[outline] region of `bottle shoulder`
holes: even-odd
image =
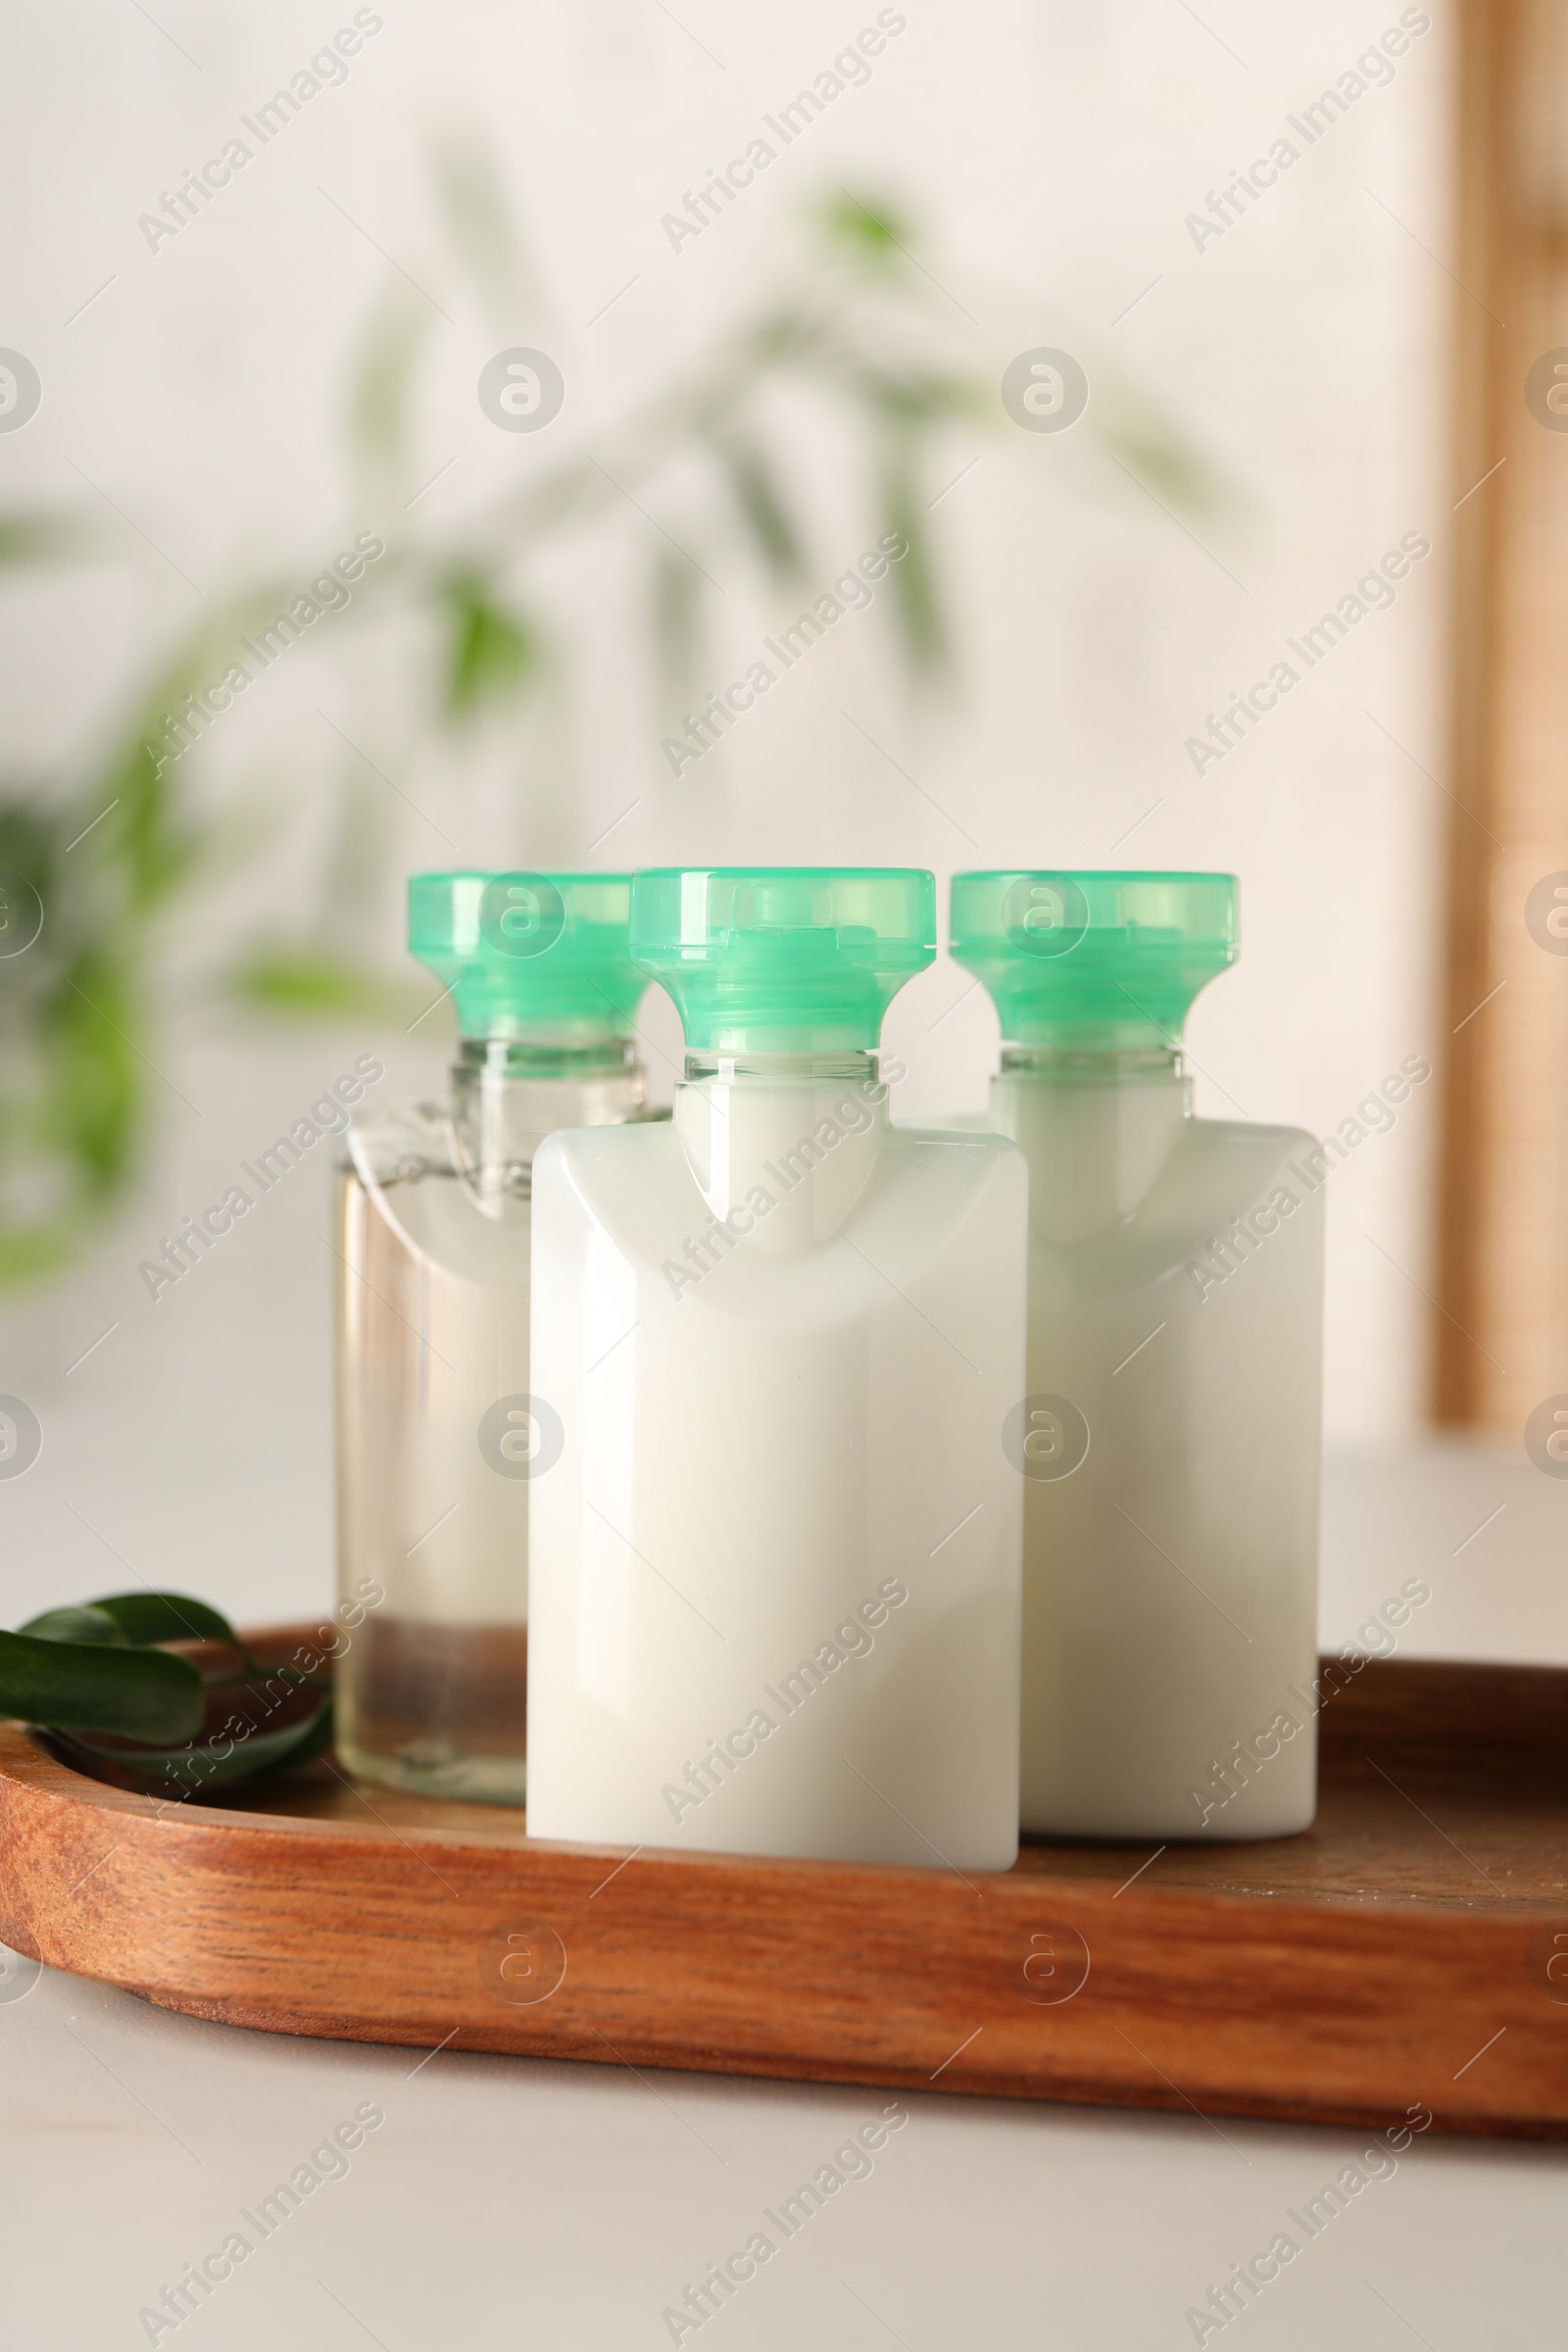
[[[1301,1151],[1317,1149],[1318,1139],[1305,1130],[1298,1127],[1264,1122],[1214,1119],[1195,1116],[1184,1122],[1184,1131],[1197,1133],[1206,1141],[1211,1140],[1216,1151],[1250,1151],[1281,1160]]]
[[[883,1269],[903,1268],[898,1279],[943,1256],[961,1235],[983,1230],[1003,1255],[1015,1249],[1020,1274],[1027,1231],[1028,1170],[1022,1154],[1006,1138],[884,1129],[869,1163],[825,1146],[815,1161],[800,1147],[766,1150],[713,1180],[701,1182],[678,1127],[566,1131],[552,1136],[535,1160],[533,1197],[536,1248],[571,1256],[601,1236],[628,1267],[659,1267],[696,1237],[720,1227],[739,1244],[726,1282],[713,1284],[712,1298],[737,1296],[752,1276],[771,1299],[777,1282],[799,1279],[809,1262],[842,1266],[845,1242]]]
[[[1132,1221],[1173,1230],[1250,1208],[1288,1176],[1289,1169],[1315,1148],[1314,1139],[1303,1130],[1255,1122],[1193,1119],[1184,1120],[1155,1181]],[[1298,1183],[1298,1194],[1309,1193],[1314,1187]]]
[[[556,1131],[541,1146],[534,1161],[535,1186],[568,1170],[573,1182],[591,1192],[600,1181],[612,1188],[622,1181],[634,1185],[661,1177],[695,1182],[680,1132],[667,1117],[610,1127],[567,1128]],[[998,1169],[1014,1166],[1026,1172],[1025,1155],[1012,1140],[996,1132],[890,1126],[883,1133],[875,1163],[884,1181],[903,1181],[939,1167],[983,1183]],[[793,1154],[784,1154],[786,1174],[802,1172],[789,1166]]]
[[[333,1151],[339,1168],[355,1166],[384,1183],[425,1174],[460,1174],[464,1167],[454,1105],[444,1101],[413,1100],[363,1105],[338,1132]],[[564,1127],[584,1112],[584,1088],[570,1081],[540,1081],[534,1086],[535,1107],[548,1120],[558,1112]],[[668,1109],[640,1108],[627,1118],[590,1126],[588,1132],[606,1134],[668,1126]],[[523,1132],[508,1160],[524,1167],[538,1151],[531,1132]],[[554,1091],[561,1098],[554,1105],[549,1099]]]
[[[428,1101],[407,1101],[361,1106],[335,1138],[334,1162],[340,1168],[355,1167],[383,1183],[416,1180],[426,1173],[455,1174],[457,1165],[452,1115],[446,1104]]]
[[[896,1139],[902,1144],[919,1147],[921,1151],[955,1152],[971,1155],[977,1164],[988,1158],[995,1159],[1012,1155],[1024,1159],[1022,1150],[1013,1140],[987,1124],[977,1122],[974,1126],[943,1121],[929,1124],[893,1126],[887,1131],[890,1141]]]
[[[514,1287],[525,1283],[530,1223],[529,1176],[526,1166],[509,1167],[498,1184],[476,1183],[473,1171],[463,1164],[454,1120],[444,1103],[408,1102],[374,1105],[356,1115],[337,1139],[334,1156],[337,1175],[346,1197],[364,1201],[363,1217],[350,1214],[350,1232],[363,1234],[365,1249],[385,1248],[467,1284]]]
[[[1031,1242],[1032,1264],[1054,1294],[1079,1298],[1139,1287],[1178,1275],[1240,1225],[1250,1234],[1254,1217],[1271,1238],[1266,1259],[1279,1272],[1302,1250],[1319,1259],[1322,1250],[1321,1171],[1310,1162],[1317,1143],[1306,1131],[1258,1123],[1188,1119],[1183,1124],[1154,1182],[1129,1215],[1075,1239],[1054,1239],[1035,1225]]]

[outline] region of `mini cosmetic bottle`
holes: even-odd
[[[894,1129],[876,1054],[889,1000],[934,957],[934,879],[925,871],[760,869],[641,872],[632,883],[632,959],[675,1000],[688,1051],[670,1126],[557,1134],[535,1162],[533,1382],[564,1430],[560,1461],[531,1487],[530,1834],[545,1838],[980,1870],[1007,1868],[1016,1856],[1020,1483],[996,1443],[1002,1416],[1022,1393],[1026,1200],[1023,1157],[1002,1139]]]
[[[1002,1019],[1002,1066],[992,1088],[992,1124],[1025,1151],[1031,1185],[1027,1397],[1004,1442],[1025,1496],[1021,1815],[1026,1834],[1159,1839],[1253,1839],[1298,1832],[1313,1820],[1321,1372],[1322,1156],[1298,1129],[1193,1117],[1180,1032],[1194,997],[1237,956],[1237,883],[1221,874],[974,872],[953,881],[952,955],[990,991]]]
[[[630,1041],[633,1011],[646,985],[626,957],[629,880],[623,875],[435,873],[410,880],[409,948],[455,999],[461,1041],[449,1101],[362,1109],[338,1148],[334,1239],[339,1576],[346,1596],[370,1581],[385,1593],[357,1626],[338,1664],[337,1749],[356,1775],[425,1795],[515,1804],[524,1802],[527,1495],[560,1449],[560,1424],[534,1400],[527,1356],[531,1167],[541,1140],[556,1127],[636,1119],[645,1086]]]

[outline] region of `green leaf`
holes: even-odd
[[[67,1265],[80,1249],[83,1237],[82,1219],[73,1213],[0,1230],[0,1289],[32,1282]]]
[[[538,658],[538,648],[525,623],[495,601],[486,582],[473,575],[461,575],[446,584],[451,628],[446,692],[447,710],[454,715],[468,714],[492,695],[516,691],[528,677]]]
[[[243,1645],[227,1618],[205,1602],[178,1592],[143,1590],[101,1597],[90,1606],[114,1620],[122,1639],[137,1646],[183,1640],[216,1641],[240,1649]]]
[[[863,258],[890,259],[894,252],[903,253],[914,233],[892,206],[884,202],[869,204],[842,188],[825,202],[818,215],[818,224],[826,242],[842,250],[849,250]]]
[[[1221,504],[1222,487],[1204,459],[1170,433],[1147,426],[1131,427],[1102,421],[1101,442],[1113,457],[1117,457],[1141,483],[1163,493],[1170,500],[1194,513]]]
[[[895,609],[911,667],[935,671],[946,666],[948,652],[947,634],[929,558],[929,545],[914,478],[912,455],[906,446],[897,446],[883,478],[887,528],[902,537],[906,551],[902,560],[890,565],[890,579],[895,591]]]
[[[739,510],[774,579],[800,579],[808,569],[804,548],[786,508],[771,466],[755,444],[734,434],[720,439],[716,446]]]
[[[43,1641],[93,1643],[111,1646],[128,1646],[127,1639],[123,1631],[106,1608],[93,1604],[60,1606],[45,1612],[18,1629],[21,1635]]]
[[[257,1777],[268,1777],[285,1770],[297,1769],[324,1752],[332,1744],[335,1723],[332,1697],[329,1693],[315,1715],[301,1730],[297,1745],[279,1752],[270,1760],[252,1767]]]
[[[176,1785],[193,1792],[279,1773],[310,1761],[329,1745],[333,1729],[332,1700],[327,1694],[304,1721],[235,1740],[226,1756],[214,1753],[211,1740],[227,1737],[221,1730],[203,1741],[163,1748],[126,1748],[87,1737],[74,1737],[68,1743],[87,1756],[144,1776],[152,1785]]]
[[[193,1664],[165,1650],[121,1648],[0,1633],[0,1714],[45,1726],[115,1733],[129,1739],[163,1743],[195,1737],[204,1719],[206,1701],[202,1679]]]
[[[371,321],[355,364],[350,406],[350,439],[357,453],[373,464],[386,466],[400,458],[407,440],[408,413],[414,390],[416,366],[431,325],[428,306],[415,303],[400,291],[386,297]]]
[[[350,1014],[381,1019],[412,1016],[420,1007],[407,989],[368,968],[309,947],[263,943],[228,975],[228,987],[244,1003],[274,1014],[311,1018]]]
[[[435,156],[436,184],[452,239],[497,315],[515,316],[531,290],[527,257],[510,213],[503,174],[494,157],[470,124],[461,136],[443,140]]]
[[[131,1038],[142,1025],[131,998],[128,972],[95,947],[76,956],[62,973],[60,986],[40,1012],[39,1027],[49,1057],[47,1089],[39,1105],[38,1141],[67,1158],[77,1170],[88,1200],[110,1196],[130,1167],[144,1090]]]
[[[46,562],[77,553],[87,542],[88,532],[79,517],[59,511],[16,509],[0,517],[0,565],[24,564]]]
[[[653,552],[649,594],[653,640],[661,697],[665,707],[678,710],[694,691],[702,613],[701,577],[678,550],[660,547]]]

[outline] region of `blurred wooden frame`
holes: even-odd
[[[1437,1275],[1436,1418],[1519,1437],[1533,1408],[1568,1388],[1568,939],[1544,928],[1558,874],[1568,883],[1568,371],[1547,410],[1552,354],[1568,359],[1568,7],[1563,0],[1457,0],[1457,374],[1452,636],[1452,735],[1445,1141]]]

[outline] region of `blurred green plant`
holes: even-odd
[[[789,402],[812,400],[844,428],[871,533],[899,532],[908,553],[891,571],[890,614],[913,689],[952,676],[955,651],[932,550],[926,476],[934,442],[955,424],[1006,431],[994,381],[919,256],[919,235],[893,206],[840,190],[813,207],[776,283],[697,350],[670,387],[655,392],[469,518],[427,529],[417,514],[356,588],[356,611],[394,619],[429,650],[420,687],[424,740],[409,739],[408,762],[488,719],[561,710],[574,691],[570,648],[551,626],[546,566],[617,519],[633,534],[642,582],[635,612],[662,710],[678,708],[695,679],[709,625],[713,571],[737,547],[770,587],[812,579],[811,485],[793,457]],[[79,786],[0,787],[0,1285],[66,1262],[126,1183],[148,1121],[154,1030],[171,914],[184,887],[218,860],[220,825],[187,780],[203,760],[199,741],[176,762],[158,754],[172,716],[278,608],[281,581],[252,581],[196,625],[149,678]],[[211,985],[269,1017],[389,1016],[405,994],[377,963],[365,919],[365,954],[344,953],[344,903],[368,906],[377,836],[352,766],[339,784],[336,827],[314,924],[245,940]],[[409,512],[412,426],[431,313],[401,286],[376,304],[350,373],[349,441],[361,492],[377,492],[376,512]],[[437,158],[434,191],[452,250],[500,334],[519,316],[550,316],[491,164],[466,138]],[[1102,376],[1087,421],[1108,456],[1164,499],[1194,509],[1214,497],[1214,479],[1170,421],[1131,389]],[[0,565],[66,562],[88,541],[78,517],[29,514],[0,519]],[[21,886],[43,902],[43,933],[24,954],[4,955],[4,894]]]

